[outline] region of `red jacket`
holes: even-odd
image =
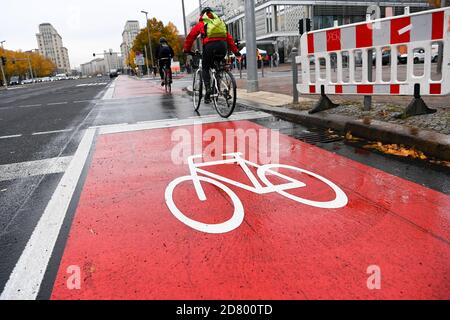
[[[233,53],[237,53],[239,51],[230,33],[227,33],[227,38],[208,38],[205,33],[205,25],[203,21],[202,17],[200,17],[199,23],[193,28],[187,37],[185,41],[184,47],[184,51],[191,51],[192,46],[194,42],[197,38],[200,33],[202,36],[202,41],[203,45],[210,42],[217,41],[226,41],[230,49]]]

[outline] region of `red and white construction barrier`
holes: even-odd
[[[301,55],[296,58],[296,62],[301,65],[301,79],[297,86],[298,91],[303,94],[320,93],[322,85],[326,94],[367,95],[413,95],[415,86],[420,85],[420,95],[445,95],[450,94],[450,7],[445,8],[363,22],[310,32],[305,34],[301,37]],[[443,56],[442,73],[438,79],[432,77],[432,49],[439,45],[443,45]],[[406,75],[399,79],[397,57],[401,49],[407,56]],[[382,55],[384,51],[390,51],[390,80],[383,79]],[[419,76],[414,71],[415,66],[414,61],[415,56],[420,49],[424,50],[423,70]],[[375,52],[374,57],[376,61],[372,80],[369,76],[369,66],[372,62],[368,55],[371,51]],[[360,54],[362,58],[361,70],[355,67],[355,60]],[[312,75],[311,69],[315,69],[315,75]],[[315,66],[311,67],[313,61]]]

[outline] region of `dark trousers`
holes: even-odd
[[[214,62],[225,58],[227,51],[227,45],[226,41],[213,41],[205,44],[203,49],[202,66],[203,69],[202,74],[206,90],[209,90],[211,86],[210,68],[214,66]]]
[[[159,71],[161,79],[162,80],[164,80],[164,72],[163,67],[166,67],[169,72],[170,80],[172,76],[171,69],[171,59],[167,58],[168,59],[159,59]]]

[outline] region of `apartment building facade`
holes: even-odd
[[[36,35],[39,53],[53,61],[57,68],[57,73],[70,73],[71,71],[68,50],[63,45],[62,38],[53,26],[49,23],[43,23],[39,25],[39,33]]]
[[[99,74],[106,75],[113,69],[117,70],[122,69],[123,62],[122,61],[122,57],[120,57],[117,52],[108,51],[104,51],[103,57],[94,59],[89,62],[80,65],[82,76],[91,76]]]
[[[127,62],[129,59],[129,53],[133,45],[133,43],[137,35],[139,34],[140,30],[140,26],[138,21],[136,20],[128,20],[125,25],[124,29],[122,33],[122,42],[120,46],[122,56],[123,60],[122,65],[123,63],[123,68],[128,68]]]
[[[298,22],[301,18],[311,18],[315,30],[331,27],[336,23],[340,25],[364,21],[366,17],[366,11],[369,5],[380,5],[383,17],[388,6],[393,9],[394,14],[401,14],[406,6],[410,7],[412,12],[428,9],[429,5],[427,0],[386,0],[382,1],[358,0],[340,0],[335,1],[323,0],[255,0],[256,35],[258,48],[266,50],[271,54],[278,50],[281,62],[285,61],[294,46],[298,48],[299,40]],[[235,39],[239,39],[241,43],[245,45],[245,15],[244,0],[206,0],[202,2],[202,7],[208,6],[214,8],[218,8],[223,13],[222,18],[228,25],[228,29]],[[198,21],[199,15],[198,9],[190,13],[187,17],[188,31]]]

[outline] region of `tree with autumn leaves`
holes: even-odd
[[[55,64],[49,59],[44,57],[38,53],[34,52],[27,52],[7,50],[0,48],[0,56],[6,57],[7,61],[6,66],[3,66],[6,78],[9,79],[13,76],[20,76],[21,78],[25,78],[30,75],[30,67],[29,60],[30,60],[33,73],[34,77],[43,77],[52,75],[55,72],[56,68]],[[0,79],[3,81],[1,73],[0,74]]]
[[[450,5],[450,0],[428,0],[428,4],[429,3],[431,7],[438,8],[442,7],[442,3],[447,6]]]
[[[154,18],[149,20],[148,25],[150,28],[150,34],[153,57],[155,60],[156,53],[156,49],[159,43],[159,39],[162,37],[166,38],[169,44],[173,49],[177,60],[182,62],[184,58],[182,51],[182,42],[180,39],[179,33],[175,25],[170,22],[165,26],[163,22]],[[150,48],[148,38],[147,26],[141,30],[134,41],[133,46],[129,54],[129,59],[128,63],[132,68],[136,67],[134,61],[137,52],[145,53],[144,47],[146,47],[148,55],[147,59],[150,66],[154,64],[151,62]],[[154,61],[155,66],[158,61]]]

